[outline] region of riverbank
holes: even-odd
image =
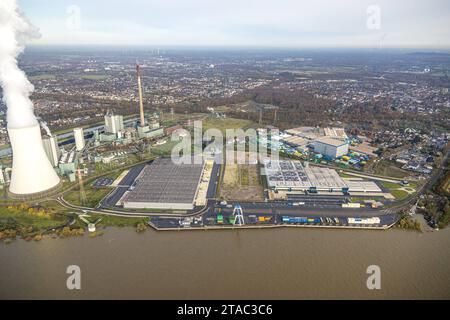
[[[47,238],[64,238],[82,236],[87,232],[85,223],[79,219],[77,214],[61,206],[55,201],[49,201],[41,204],[33,206],[25,204],[21,204],[4,206],[0,206],[0,241],[6,244],[10,244],[14,240],[19,239],[40,241]],[[142,232],[143,228],[148,222],[146,218],[128,218],[95,214],[89,214],[89,221],[99,221],[97,228],[103,231],[90,235],[93,236],[100,235],[105,232],[106,228],[113,227],[127,227],[134,228],[138,232]]]
[[[87,230],[87,222],[80,219],[77,213],[64,207],[55,201],[48,201],[40,205],[32,206],[25,204],[4,206],[0,207],[0,240],[7,244],[16,239],[20,239],[40,241],[45,238],[53,238],[57,237],[64,238],[83,235]],[[323,223],[305,224],[278,223],[252,224],[247,224],[243,226],[206,224],[198,225],[191,225],[180,224],[180,218],[170,218],[160,219],[148,217],[128,217],[112,215],[89,213],[87,220],[96,224],[96,228],[102,232],[90,233],[93,237],[105,233],[109,227],[132,227],[137,233],[144,232],[148,227],[158,231],[192,231],[201,230],[208,231],[232,229],[259,229],[282,228],[307,228],[340,229],[344,232],[354,229],[365,230],[386,230],[392,227],[404,230],[422,231],[422,226],[418,221],[414,221],[407,215],[403,216],[398,222],[394,220],[380,225],[370,225],[366,224],[356,225],[346,223],[341,216],[339,224],[329,223],[324,219]]]

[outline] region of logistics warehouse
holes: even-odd
[[[209,179],[203,176],[205,166],[205,162],[201,164],[174,164],[170,158],[160,158],[153,161],[152,164],[146,166],[137,178],[135,184],[122,198],[119,202],[124,208],[133,209],[163,209],[186,210],[192,210],[195,204],[202,178]]]
[[[299,161],[285,161],[287,160],[274,161],[266,160],[264,163],[264,173],[266,176],[268,187],[273,190],[290,192],[295,193],[317,193],[321,192],[326,193],[342,193],[346,194],[350,192],[378,193],[382,191],[378,185],[372,181],[354,180],[345,179],[341,178],[335,170],[327,168],[304,165]]]

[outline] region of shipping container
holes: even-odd
[[[347,204],[342,204],[342,208],[360,208],[361,206],[361,204],[359,203],[345,203]]]
[[[351,224],[368,224],[366,225],[380,224],[380,218],[378,217],[373,217],[371,218],[348,218],[348,223]]]
[[[283,222],[288,223],[307,223],[308,221],[308,219],[304,217],[293,217],[283,216],[282,219]]]

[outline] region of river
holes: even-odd
[[[0,298],[62,298],[66,299],[95,298],[104,299],[108,298],[209,299],[261,299],[372,298],[376,299],[415,298],[450,298],[450,230],[422,233],[395,230],[381,231],[356,231],[305,229],[292,229],[160,232],[151,230],[139,235],[132,229],[108,228],[103,236],[95,238],[46,239],[40,242],[26,242],[20,239],[8,245],[0,244]],[[78,265],[81,269],[81,290],[69,291],[66,287],[66,269],[68,265]],[[370,265],[378,265],[381,269],[381,290],[368,290],[366,286],[366,268]]]

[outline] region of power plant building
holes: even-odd
[[[72,174],[74,178],[74,174],[77,170],[78,164],[78,160],[77,155],[75,151],[71,151],[63,154],[60,159],[58,166],[60,174],[68,176],[70,181],[72,181]]]
[[[99,140],[102,142],[112,142],[116,140],[117,138],[117,133],[101,133],[99,137]]]
[[[75,140],[76,150],[79,151],[83,150],[85,146],[85,140],[84,135],[83,128],[75,128],[74,131],[74,136]]]
[[[146,123],[145,118],[144,108],[143,101],[143,94],[141,78],[140,67],[137,63],[136,68],[138,85],[139,105],[140,117],[140,121],[137,130],[139,138],[146,138],[150,139],[159,137],[164,135],[164,128],[160,127],[159,123],[155,123],[154,121],[149,125]]]
[[[108,133],[116,134],[120,131],[124,131],[124,125],[123,116],[121,115],[116,115],[115,116],[113,112],[108,111],[108,112],[105,116],[105,132]]]
[[[45,152],[53,167],[57,167],[59,162],[59,159],[61,155],[61,150],[59,149],[57,137],[52,135],[53,136],[45,136],[43,139],[43,145]]]
[[[22,199],[33,198],[43,196],[54,190],[60,186],[60,180],[48,158],[44,148],[40,130],[40,125],[37,123],[29,126],[18,128],[8,127],[8,131],[12,149],[13,159],[11,179],[9,190],[9,195],[14,198],[18,198]]]
[[[145,126],[143,127],[138,127],[138,134],[139,138],[148,138],[148,139],[160,137],[164,135],[164,128],[162,127],[152,129],[151,130],[149,126]]]

